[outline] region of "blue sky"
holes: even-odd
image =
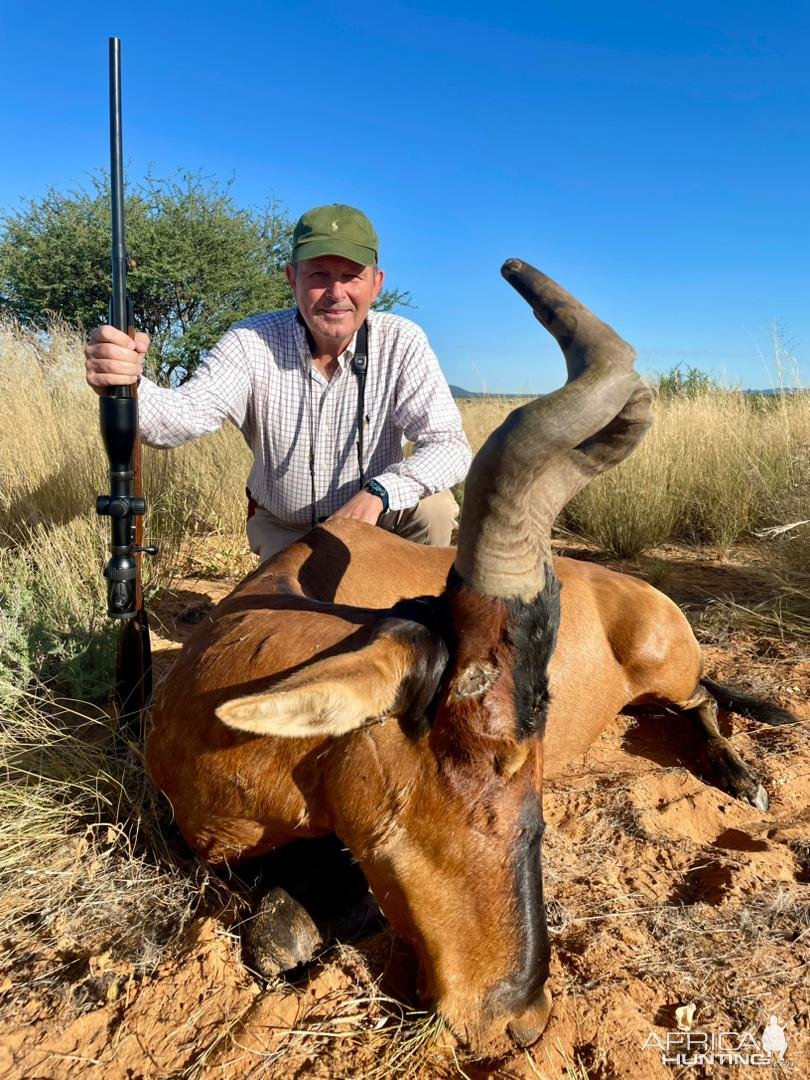
[[[274,194],[295,218],[310,206],[339,200],[364,208],[377,227],[389,283],[411,290],[415,308],[407,314],[425,327],[451,382],[476,390],[529,392],[550,390],[562,378],[561,360],[524,305],[497,272],[505,257],[521,256],[561,281],[637,347],[642,370],[666,370],[683,361],[743,387],[774,385],[768,326],[778,319],[810,383],[810,139],[810,5],[781,2],[630,3],[445,3],[439,12],[426,3],[156,3],[6,5],[0,13],[0,62],[5,158],[0,175],[0,207],[13,208],[25,197],[86,184],[88,172],[107,165],[107,36],[122,40],[127,178],[192,169],[233,183],[238,202],[257,205]]]

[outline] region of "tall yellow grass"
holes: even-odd
[[[10,323],[0,328],[0,535],[6,543],[29,544],[38,526],[63,526],[84,536],[89,560],[103,559],[86,526],[94,520],[95,497],[108,489],[107,464],[99,433],[97,400],[84,383],[81,339],[68,327],[56,324],[48,338],[40,338]],[[176,571],[180,544],[197,536],[218,537],[225,548],[244,544],[244,486],[250,455],[239,432],[228,427],[215,436],[172,452],[144,449],[143,472],[149,510],[145,527],[146,536],[157,536],[162,554],[147,566],[153,586],[167,584]],[[98,521],[96,531],[103,551],[109,529],[107,521]]]
[[[558,524],[607,550],[627,557],[671,540],[727,546],[760,530],[810,518],[810,395],[765,400],[731,392],[714,391],[691,398],[658,399],[653,429],[638,450],[619,467],[599,478],[576,497],[562,515]],[[513,400],[475,399],[460,402],[464,424],[474,450],[517,403]]]
[[[630,459],[583,491],[565,511],[559,524],[618,554],[630,555],[672,539],[726,546],[758,530],[810,518],[810,395],[766,401],[736,393],[712,392],[692,398],[657,401],[654,430]],[[0,532],[20,543],[37,526],[67,525],[91,517],[96,494],[107,489],[106,462],[99,437],[96,400],[84,384],[80,340],[68,327],[56,325],[48,339],[41,339],[13,325],[0,326]],[[166,584],[176,571],[180,545],[196,537],[217,537],[226,552],[244,550],[244,484],[251,458],[240,434],[228,426],[216,435],[171,452],[144,450],[144,480],[150,509],[145,532],[159,541],[163,552],[151,569],[154,584]],[[480,398],[460,402],[465,429],[475,450],[521,399]],[[99,537],[106,537],[106,524],[99,522]]]
[[[56,324],[43,339],[12,325],[0,326],[0,773],[0,934],[7,946],[1,965],[15,984],[32,963],[57,949],[64,962],[107,947],[151,964],[166,943],[173,940],[210,888],[206,870],[170,841],[138,747],[128,744],[105,707],[112,685],[115,632],[106,616],[106,589],[100,572],[108,557],[109,525],[94,515],[95,496],[108,490],[106,458],[100,441],[97,404],[83,380],[82,342],[70,328]],[[232,429],[202,443],[172,453],[145,452],[144,483],[150,507],[145,533],[157,538],[162,552],[147,568],[148,589],[169,584],[182,568],[181,545],[193,553],[195,537],[205,537],[206,561],[219,547],[236,566],[243,548],[244,482],[249,454],[239,434]]]

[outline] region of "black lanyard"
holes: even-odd
[[[366,319],[357,332],[354,354],[351,363],[351,368],[357,379],[357,450],[359,474],[359,483],[358,490],[362,490],[365,483],[364,460],[365,398],[365,388],[368,365],[368,324]],[[309,460],[311,484],[311,512],[312,526],[316,526],[315,509],[316,496],[315,487],[315,456],[314,433],[311,400],[311,381],[312,375],[310,370],[310,455]],[[314,355],[315,343],[299,311],[296,318],[304,326],[311,355]]]
[[[358,402],[357,421],[357,447],[359,474],[359,490],[362,490],[365,482],[364,463],[365,391],[366,378],[368,366],[368,330],[367,321],[364,321],[357,334],[355,351],[351,363],[351,367],[357,379]]]

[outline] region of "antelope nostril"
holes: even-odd
[[[539,1039],[548,1023],[552,1006],[552,997],[546,983],[542,989],[535,1003],[521,1014],[508,1022],[507,1029],[517,1043],[521,1046],[528,1046],[535,1042]]]
[[[541,1037],[543,1028],[535,1029],[525,1028],[513,1022],[507,1025],[507,1030],[519,1047],[529,1047]]]

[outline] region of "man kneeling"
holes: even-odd
[[[449,489],[465,477],[472,456],[457,407],[424,332],[407,318],[371,310],[385,278],[378,266],[378,238],[369,220],[360,211],[338,203],[304,213],[294,229],[292,258],[285,271],[298,307],[257,315],[232,326],[203,359],[192,378],[181,387],[162,389],[141,375],[149,337],[139,332],[132,338],[108,325],[94,330],[85,350],[87,381],[101,395],[111,386],[139,383],[140,433],[147,444],[168,449],[219,429],[226,419],[238,426],[255,457],[248,481],[248,537],[251,548],[263,561],[331,517],[351,517],[375,524],[422,544],[448,546],[459,510]],[[413,443],[412,455],[404,457],[403,440]]]

